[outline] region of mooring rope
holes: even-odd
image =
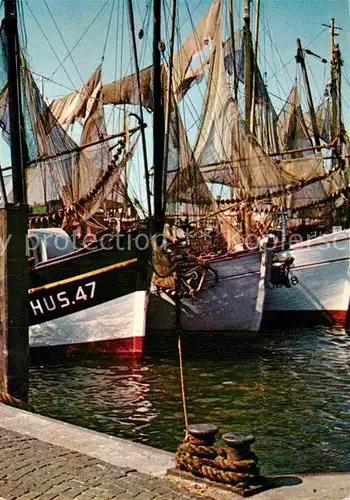
[[[183,366],[182,344],[182,340],[181,309],[181,302],[179,294],[180,283],[180,279],[178,274],[176,271],[174,275],[175,281],[175,307],[176,319],[175,317],[176,325],[176,329],[178,337],[178,349],[179,363],[180,377],[181,395],[185,428],[185,440],[188,436],[188,420],[187,405],[185,385]]]
[[[187,438],[188,432],[188,421],[187,404],[185,386],[183,367],[182,348],[181,332],[179,330],[178,335],[178,346],[179,364],[180,374],[181,394],[184,420],[186,436]]]
[[[0,403],[3,403],[10,406],[34,413],[35,413],[35,410],[33,406],[26,402],[18,398],[12,397],[9,393],[1,392],[0,395]]]
[[[198,441],[190,438],[184,441],[177,449],[175,458],[181,469],[186,470],[198,476],[205,477],[212,480],[238,486],[244,487],[248,484],[253,484],[259,475],[259,469],[257,463],[257,458],[255,454],[249,451],[243,459],[239,459],[234,455],[229,447],[222,447],[208,446],[192,443]]]

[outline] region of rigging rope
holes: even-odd
[[[40,77],[40,78],[52,83],[65,89],[71,92],[77,89],[73,88],[75,87],[71,87],[61,83],[43,75],[32,70],[31,71],[32,75],[34,75]]]
[[[183,367],[182,346],[181,331],[178,331],[178,346],[179,364],[180,374],[181,394],[184,420],[186,436],[187,436],[188,432],[188,421],[187,404],[185,386]],[[180,301],[179,297],[176,297],[176,301]],[[180,311],[177,311],[177,316],[179,316]],[[180,321],[180,318],[177,318],[177,321]],[[177,292],[176,295],[178,295]]]
[[[95,22],[108,3],[109,1],[110,0],[106,0],[96,15],[88,26],[72,48],[71,53],[73,52],[83,38],[87,33],[91,27]],[[61,63],[59,59],[60,64],[56,69],[51,75],[50,78],[52,78],[57,71],[62,67],[64,63],[70,55],[69,52],[62,61]],[[28,0],[26,0],[27,5],[28,4]]]
[[[108,27],[107,26],[105,41],[102,53],[101,61],[103,63],[106,50],[109,34],[112,20],[115,3],[115,0],[113,0],[112,5],[112,6],[109,18]]]
[[[139,37],[140,40],[143,40],[139,58],[140,65],[143,65],[147,48],[147,45],[152,54],[152,43],[151,38],[149,35],[149,31],[152,12],[152,0],[146,1],[146,6],[144,11],[144,15],[142,14],[140,6],[140,2],[135,2],[137,3],[138,13],[141,20],[142,18],[141,27],[139,32],[139,36],[142,32],[142,38]]]
[[[76,70],[79,77],[80,78],[82,83],[84,84],[84,81],[82,76],[72,56],[72,51],[68,48],[67,44],[55,19],[48,5],[46,0],[44,0],[45,5],[54,24],[56,28],[62,42],[67,52],[68,56],[71,60],[73,65]]]
[[[60,59],[55,49],[51,43],[45,32],[36,17],[29,5],[29,4],[28,0],[26,0],[26,3],[27,7],[39,29],[43,35],[46,41],[53,52],[60,65],[59,67],[63,67],[63,71],[64,71],[73,88],[75,88],[75,86],[67,70],[62,66],[63,64]],[[50,76],[52,77],[54,73]]]
[[[36,412],[33,406],[26,402],[18,398],[12,397],[9,393],[5,392],[1,392],[0,395],[0,403],[3,403],[10,406],[34,413],[36,413]]]

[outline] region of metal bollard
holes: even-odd
[[[222,435],[222,438],[226,443],[229,448],[229,453],[231,457],[237,460],[243,460],[249,456],[252,453],[249,446],[255,442],[255,437],[251,434],[246,435],[241,433],[230,432]]]
[[[190,441],[194,441],[197,445],[212,446],[215,440],[215,435],[218,431],[218,427],[213,424],[194,424],[189,426],[188,431]]]

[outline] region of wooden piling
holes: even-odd
[[[27,402],[29,385],[28,334],[28,290],[29,286],[28,259],[26,254],[27,242],[27,206],[22,204],[16,205],[10,204],[0,210],[0,392]]]
[[[0,330],[0,390],[2,394],[2,398],[10,396],[27,402],[28,396],[29,379],[28,366],[28,287],[29,283],[27,250],[28,208],[26,204],[25,163],[28,157],[24,134],[24,128],[21,102],[20,49],[18,33],[16,0],[4,0],[4,6],[5,16],[2,25],[4,29],[7,51],[6,56],[7,68],[9,105],[8,109],[11,141],[12,193],[14,203],[8,204],[4,195],[4,206],[0,210]]]

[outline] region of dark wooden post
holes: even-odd
[[[0,323],[1,327],[0,344],[0,368],[1,372],[0,383],[0,391],[27,402],[28,396],[29,379],[28,372],[28,316],[27,312],[28,296],[28,261],[26,255],[27,210],[24,205],[10,205],[0,210]]]
[[[8,86],[9,100],[9,113],[11,140],[12,177],[13,191],[13,203],[4,205],[0,210],[0,321],[0,391],[27,402],[28,396],[29,379],[28,370],[28,283],[28,259],[26,253],[28,218],[28,210],[25,202],[26,198],[24,174],[25,154],[24,130],[21,109],[20,84],[20,52],[17,28],[16,0],[5,0],[5,16],[4,23],[7,47]]]
[[[153,3],[153,68],[153,156],[154,178],[153,194],[154,198],[154,229],[157,234],[163,232],[164,220],[163,192],[164,144],[164,114],[162,90],[161,48],[162,47],[161,34],[161,0],[154,0]]]

